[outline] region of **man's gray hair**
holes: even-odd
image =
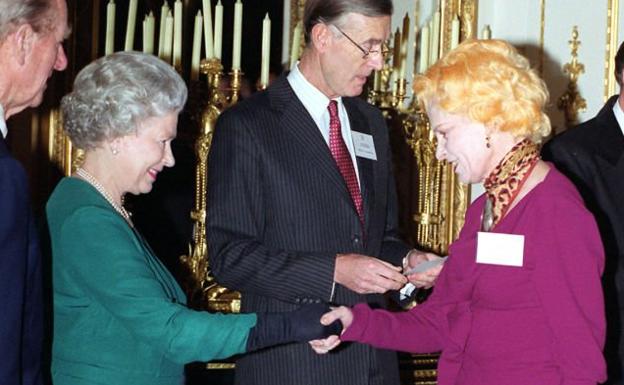
[[[307,0],[305,5],[303,23],[306,44],[309,44],[312,29],[316,24],[323,23],[331,24],[338,23],[342,17],[349,13],[354,13],[363,15],[369,17],[375,17],[388,16],[392,15],[393,9],[392,0]]]
[[[54,29],[54,21],[57,16],[55,7],[52,0],[0,0],[0,41],[4,40],[8,34],[12,32],[16,27],[25,24],[30,24],[35,32],[43,32]]]
[[[98,59],[82,69],[75,79],[72,92],[62,98],[61,105],[65,131],[74,144],[81,149],[93,149],[105,141],[137,132],[142,122],[148,118],[163,116],[173,112],[180,113],[187,99],[187,89],[183,80],[171,66],[153,55],[136,52],[118,52]]]

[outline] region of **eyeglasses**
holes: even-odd
[[[380,54],[382,57],[385,56],[386,53],[387,52],[381,49],[366,49],[359,44],[355,41],[347,34],[343,31],[337,26],[333,24],[332,25],[345,37],[356,47],[363,53],[363,57],[362,58],[363,60],[367,60],[372,55]]]

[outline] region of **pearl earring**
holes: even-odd
[[[113,148],[112,150],[112,154],[115,155],[117,155],[119,152],[117,148]]]

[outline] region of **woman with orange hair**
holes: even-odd
[[[325,353],[344,341],[358,341],[385,348],[417,353],[441,351],[438,369],[438,384],[486,385],[569,384],[595,384],[606,379],[602,350],[605,336],[605,321],[600,279],[604,264],[603,250],[596,224],[573,185],[551,165],[539,159],[538,143],[550,132],[550,121],[543,111],[548,95],[546,87],[522,56],[508,43],[498,40],[473,40],[462,43],[415,80],[415,92],[426,111],[437,140],[436,158],[452,163],[460,180],[465,183],[483,182],[486,190],[467,210],[464,226],[458,238],[449,248],[449,258],[437,281],[434,292],[426,302],[406,312],[397,313],[370,309],[366,304],[337,308],[323,316],[322,322],[328,323],[340,318],[345,329],[341,336],[310,342],[317,353]]]

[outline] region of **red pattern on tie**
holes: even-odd
[[[330,122],[329,143],[330,151],[338,167],[340,172],[344,179],[354,204],[361,223],[363,228],[364,220],[362,206],[362,198],[357,178],[351,156],[343,139],[341,131],[341,125],[337,108],[337,101],[331,100],[328,108],[330,116]]]

